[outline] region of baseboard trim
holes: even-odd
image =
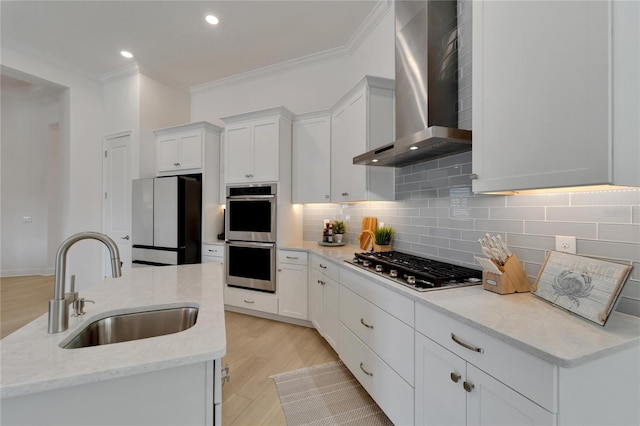
[[[0,270],[0,277],[4,278],[5,277],[12,277],[33,276],[47,276],[54,275],[56,269],[52,268],[40,268],[36,269],[11,270]]]

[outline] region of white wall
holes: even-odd
[[[12,46],[3,45],[1,61],[2,65],[18,71],[68,88],[61,97],[60,124],[59,133],[62,146],[62,177],[64,188],[60,198],[63,204],[61,234],[63,238],[80,231],[95,230],[100,231],[102,227],[102,146],[103,127],[102,112],[102,87],[100,83],[60,64],[49,62],[41,55],[21,51]],[[80,242],[69,251],[68,272],[77,275],[77,289],[87,288],[101,278],[103,246],[96,242]],[[23,168],[32,169],[32,158],[23,159]],[[5,238],[3,229],[3,243]]]
[[[2,123],[2,230],[1,272],[2,276],[49,274],[53,272],[54,261],[50,256],[50,243],[49,234],[50,222],[54,221],[52,229],[60,228],[61,220],[56,214],[56,199],[49,194],[56,194],[56,162],[57,140],[55,132],[50,132],[49,123],[57,123],[57,117],[52,117],[48,114],[49,106],[40,99],[30,100],[3,96],[1,113]],[[22,221],[25,216],[32,218],[30,223]],[[49,201],[55,204],[50,207],[53,214],[49,214]]]
[[[235,79],[192,89],[191,98],[191,121],[208,121],[221,127],[225,124],[218,119],[226,116],[278,106],[284,106],[297,114],[330,108],[342,96],[366,74],[394,79],[394,21],[393,12],[390,8],[382,19],[357,49],[351,55],[338,57],[320,62],[271,72],[245,79]]]

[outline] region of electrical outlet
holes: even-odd
[[[572,254],[576,254],[576,237],[572,236],[556,236],[556,251],[568,253]]]
[[[22,219],[24,223],[31,223],[32,221],[32,217],[30,216],[23,216],[23,219]]]

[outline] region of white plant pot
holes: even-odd
[[[334,237],[335,242],[338,243],[342,243],[343,235],[344,234],[335,234]]]

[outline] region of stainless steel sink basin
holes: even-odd
[[[76,336],[62,347],[66,349],[73,349],[142,339],[181,332],[192,327],[197,322],[198,308],[192,307],[180,307],[130,313],[110,316],[90,323]]]

